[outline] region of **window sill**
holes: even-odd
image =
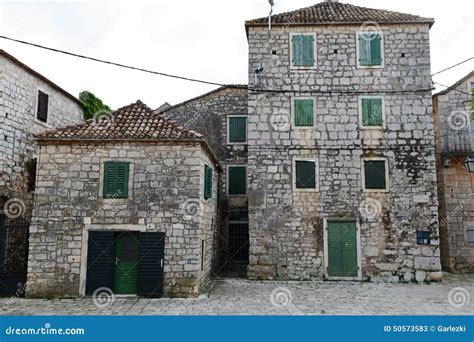
[[[290,66],[290,71],[316,71],[318,70],[317,66],[304,67],[302,66]]]
[[[248,145],[248,144],[247,140],[246,142],[227,142],[227,145],[233,146],[234,145],[241,146]]]
[[[291,128],[294,130],[312,130],[316,129],[316,126],[314,125],[312,126],[292,126]]]
[[[317,192],[317,188],[295,188],[294,187],[293,192],[298,193],[316,192]]]
[[[389,189],[363,189],[363,192],[370,193],[388,193],[389,191]]]
[[[360,129],[365,130],[384,130],[385,128],[385,126],[365,126],[361,125],[360,128]]]
[[[35,123],[41,126],[50,129],[48,128],[52,128],[52,126],[51,126],[46,122],[44,122],[35,118]]]
[[[383,69],[386,67],[383,65],[375,65],[371,66],[367,65],[368,66],[362,65],[357,65],[357,69],[361,70],[366,69]]]

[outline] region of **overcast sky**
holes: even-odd
[[[267,16],[269,8],[268,0],[220,0],[90,1],[0,1],[0,28],[3,35],[77,53],[168,73],[223,83],[247,83],[247,55],[248,49],[244,27],[244,20]],[[112,107],[116,108],[140,99],[154,109],[166,101],[175,104],[213,89],[214,87],[166,78],[83,60],[7,41],[0,39],[0,47],[76,96],[82,90],[90,90]],[[474,47],[472,35],[474,31],[474,2],[470,0],[441,1],[437,0],[402,0],[392,1],[370,0],[346,0],[342,2],[361,6],[391,10],[435,18],[436,22],[431,31],[432,72],[438,71],[474,55]],[[474,69],[474,60],[435,77],[435,81],[450,85]],[[315,4],[319,0],[275,0],[274,13],[297,9]]]

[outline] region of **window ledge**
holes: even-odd
[[[364,192],[369,193],[388,193],[390,192],[389,189],[363,189]]]
[[[34,119],[35,123],[46,128],[51,128],[53,127],[46,122],[44,122],[36,118]]]

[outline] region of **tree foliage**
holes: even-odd
[[[86,90],[79,93],[79,99],[85,104],[83,105],[84,111],[84,119],[86,120],[91,119],[106,112],[110,112],[111,108],[107,105],[102,102],[102,100],[97,97],[92,93]]]

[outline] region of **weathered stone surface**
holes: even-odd
[[[439,271],[437,272],[428,272],[427,275],[426,280],[436,282],[441,282],[443,279],[443,272]]]
[[[420,283],[424,281],[425,281],[426,277],[426,272],[422,271],[416,271],[415,276],[416,281]]]
[[[423,257],[419,256],[421,257],[415,257],[414,261],[415,263],[415,268],[416,270],[435,271],[440,271],[441,269],[440,259],[436,257]]]

